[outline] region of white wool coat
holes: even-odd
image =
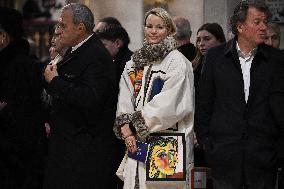
[[[186,189],[190,189],[190,173],[193,166],[193,131],[194,109],[194,76],[191,62],[184,57],[179,51],[173,50],[160,62],[156,62],[151,65],[144,66],[141,90],[136,98],[133,97],[134,88],[128,73],[134,70],[134,64],[132,60],[127,62],[120,81],[120,90],[117,109],[117,116],[128,113],[132,113],[140,110],[150,133],[157,133],[161,132],[172,133],[184,133],[186,141],[186,170],[187,182],[182,182],[170,181],[172,182],[176,182],[174,188]],[[146,182],[146,166],[143,162],[138,162],[128,157],[125,162],[122,163],[120,167],[123,171],[122,178],[124,181],[124,189],[134,189],[136,172],[137,167],[138,165],[139,185],[139,189],[165,189],[174,187],[167,182],[160,182],[156,185],[152,182]],[[153,89],[153,83],[158,78],[164,82],[162,90],[150,100],[151,92]]]

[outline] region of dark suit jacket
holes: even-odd
[[[190,61],[192,61],[195,57],[196,53],[196,49],[194,45],[192,43],[188,43],[183,45],[179,47],[178,46],[178,50]]]
[[[276,116],[275,117],[277,120],[277,122],[282,129],[282,136],[280,136],[280,140],[278,148],[278,166],[281,167],[282,167],[282,172],[284,172],[284,135],[283,137],[284,128],[283,130],[284,124],[284,83],[283,64],[282,67],[281,67],[277,69],[277,73],[282,80],[279,82],[275,83],[275,84],[273,88],[274,89],[272,97],[270,99],[272,105],[273,111],[273,112]],[[280,59],[284,60],[284,50],[281,50],[282,56],[282,58]],[[284,178],[281,179],[284,180]]]
[[[116,144],[114,135],[112,130],[116,107],[116,72],[115,67],[108,52],[98,38],[94,35],[75,51],[66,56],[58,65],[58,70],[59,76],[55,77],[48,85],[48,92],[53,98],[53,105],[50,118],[51,124],[51,133],[49,145],[49,155],[45,178],[44,189],[92,189],[98,186],[105,186],[105,188],[115,188],[115,172],[117,164],[116,157]]]
[[[114,62],[117,68],[117,81],[120,81],[121,76],[127,61],[129,61],[131,58],[131,54],[132,56],[133,52],[129,50],[129,49],[126,45],[126,47],[121,48],[117,54],[114,59]]]
[[[245,101],[244,86],[242,72],[237,52],[235,38],[227,43],[209,50],[205,58],[204,65],[196,97],[195,129],[199,143],[205,146],[205,150],[208,155],[208,163],[213,167],[221,171],[224,170],[229,171],[233,165],[241,168],[246,166],[271,169],[275,165],[277,144],[281,132],[283,132],[283,105],[277,103],[283,102],[284,66],[283,59],[278,51],[265,45],[259,45],[258,49],[251,66],[250,75],[250,92],[247,104]]]

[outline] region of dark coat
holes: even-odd
[[[13,41],[5,48],[0,53],[0,102],[6,102],[7,106],[0,112],[0,171],[0,189],[15,188],[19,189],[24,188],[29,188],[33,189],[37,188],[41,188],[43,170],[44,142],[45,138],[44,129],[44,124],[41,112],[41,96],[42,88],[40,80],[41,80],[41,72],[40,68],[29,56],[29,45],[27,41],[19,38],[19,40]]]
[[[121,48],[117,54],[114,59],[114,62],[117,68],[116,67],[117,71],[117,81],[119,82],[123,71],[127,61],[129,61],[131,58],[131,54],[132,56],[133,52],[129,50],[130,49],[126,46],[122,48]]]
[[[209,50],[205,58],[203,70],[196,96],[195,129],[199,143],[204,145],[208,160],[209,165],[213,168],[216,174],[223,174],[226,172],[235,171],[235,168],[240,169],[246,168],[245,170],[253,169],[272,170],[275,165],[277,143],[281,134],[284,130],[283,123],[283,105],[277,104],[277,102],[283,102],[284,66],[283,59],[278,51],[265,45],[259,45],[258,49],[251,66],[250,85],[250,93],[247,104],[245,98],[242,72],[237,52],[235,38],[227,43]]]
[[[93,189],[103,185],[106,188],[115,188],[115,173],[118,163],[116,159],[116,140],[112,130],[116,107],[116,80],[115,67],[108,52],[98,38],[94,35],[75,51],[65,56],[63,60],[58,63],[58,70],[59,76],[56,77],[49,83],[47,91],[53,97],[53,105],[50,117],[51,127],[51,134],[49,140],[49,154],[45,176],[44,189]]]
[[[178,46],[178,50],[190,61],[191,61],[195,58],[196,54],[196,50],[195,46],[191,43],[188,43],[183,45],[179,47]]]
[[[283,86],[284,79],[284,75],[281,75],[282,79],[282,83],[278,83],[278,85],[274,87],[276,90],[274,93],[274,98],[270,99],[273,104],[274,110],[274,114],[278,115],[276,116],[274,116],[278,119],[277,121],[282,129],[283,133],[284,132],[284,128],[283,130],[284,124],[284,118],[283,114],[284,108],[284,97],[283,99],[284,93],[284,84]],[[284,176],[284,140],[284,136],[280,136],[280,141],[278,149],[278,159],[279,167],[282,167],[282,175]],[[284,50],[281,50],[282,56],[282,61],[284,58]],[[279,74],[284,74],[282,73],[281,72],[281,67],[279,70]],[[284,177],[283,177],[282,176],[283,184],[281,185],[284,185]]]

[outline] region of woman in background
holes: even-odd
[[[197,32],[196,46],[197,50],[197,54],[193,61],[192,62],[194,73],[194,78],[195,88],[199,87],[198,86],[198,81],[201,75],[202,66],[202,62],[207,50],[220,44],[226,42],[225,36],[222,28],[219,24],[215,23],[206,23],[199,28]],[[198,145],[198,141],[195,140],[194,143],[195,143],[194,152],[194,166],[197,167],[206,167],[207,165],[204,158],[204,153],[203,149],[200,149]]]
[[[197,52],[196,56],[192,62],[194,73],[194,77],[195,87],[197,87],[201,72],[203,58],[207,50],[222,43],[226,42],[225,36],[222,28],[219,24],[215,23],[206,23],[199,28],[197,32],[197,36],[196,43]]]

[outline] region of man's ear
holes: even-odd
[[[243,29],[243,23],[237,22],[237,29],[238,33],[242,33]]]
[[[85,25],[83,23],[79,23],[77,27],[80,32],[84,32],[85,30]]]
[[[123,45],[123,41],[120,39],[116,39],[115,42],[115,44],[117,48],[121,48]]]
[[[1,42],[0,40],[1,45],[9,44],[11,39],[9,38],[11,38],[7,32],[2,32],[0,33],[1,37]]]

